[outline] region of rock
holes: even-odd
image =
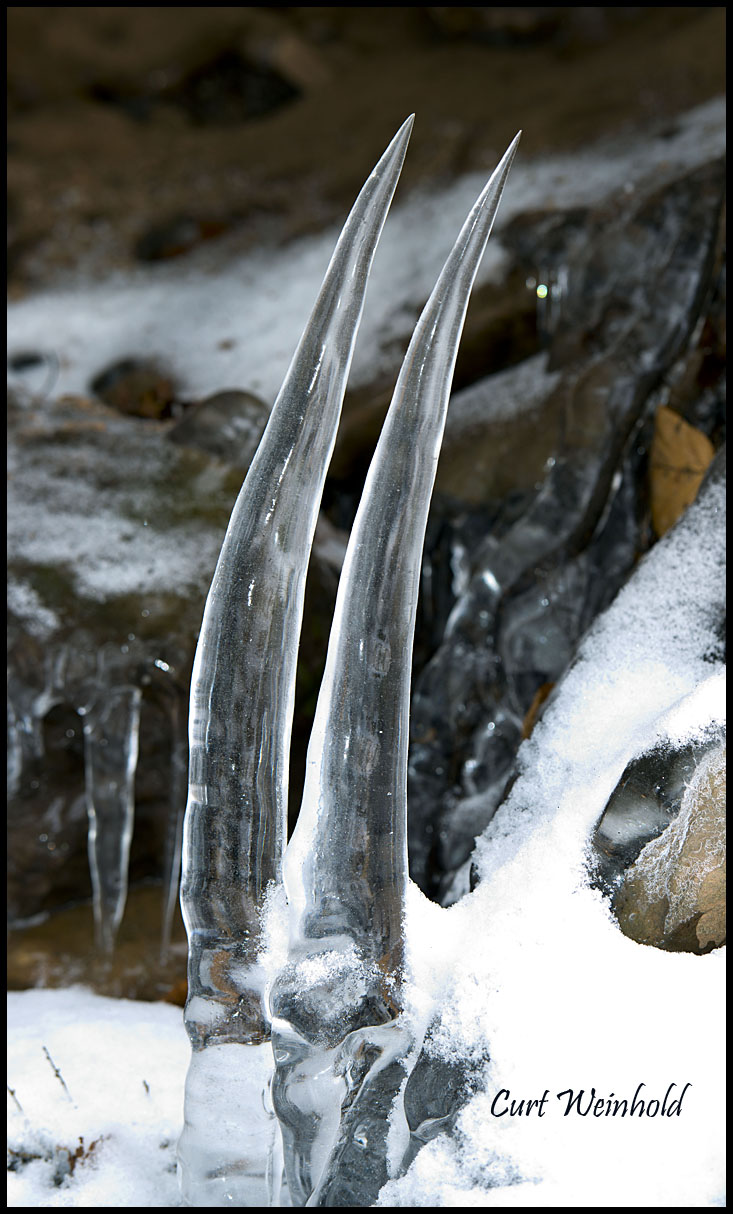
[[[43,354],[33,351],[23,351],[11,356],[8,360],[8,366],[10,370],[16,373],[23,373],[29,370],[45,365],[46,358]]]
[[[725,944],[725,746],[717,744],[697,766],[683,794],[678,815],[659,837],[646,844],[633,865],[626,873],[615,899],[615,915],[624,934],[641,943],[672,951],[688,951],[701,954]]]
[[[492,45],[522,45],[545,41],[556,36],[567,10],[550,7],[525,7],[497,8],[457,6],[430,6],[424,10],[431,29],[441,36],[449,38],[469,38]]]
[[[646,847],[668,830],[681,811],[688,786],[693,782],[700,767],[724,744],[724,733],[712,728],[709,736],[683,745],[671,746],[663,743],[629,763],[611,797],[593,835],[595,884],[615,901],[620,887]]]
[[[236,237],[245,246],[307,226],[311,231],[341,221],[363,179],[363,165],[375,161],[389,135],[412,108],[419,115],[403,180],[408,189],[433,184],[436,174],[488,171],[509,138],[504,100],[519,70],[522,75],[523,154],[564,152],[618,131],[648,131],[650,123],[701,104],[725,90],[724,13],[722,9],[563,9],[559,36],[525,46],[441,34],[423,8],[384,7],[377,22],[367,8],[188,7],[173,11],[159,6],[49,10],[15,5],[8,13],[9,185],[13,200],[10,254],[13,292],[90,266],[103,273],[128,265],[139,236],[177,215],[198,220],[244,216]],[[242,112],[236,71],[226,80],[220,56],[232,53],[246,65],[266,68],[300,95],[257,118],[238,118],[230,126],[214,119]],[[204,111],[203,84],[212,84],[211,124],[195,124],[173,97],[198,74],[198,94],[178,94],[189,106]],[[561,37],[581,19],[602,27],[577,55],[559,54]],[[516,26],[522,9],[463,9],[476,21]],[[689,62],[706,62],[705,72],[690,72]],[[273,198],[281,221],[273,226]]]
[[[164,100],[182,108],[191,121],[198,125],[229,125],[260,117],[294,101],[300,96],[300,89],[288,80],[272,65],[254,62],[235,49],[225,49],[211,60],[198,67],[181,81],[165,91]]]
[[[119,361],[98,374],[91,383],[91,390],[101,401],[124,414],[157,420],[171,415],[171,404],[177,395],[173,379],[154,363],[131,358]]]
[[[153,262],[175,258],[189,251],[203,242],[220,236],[232,226],[233,216],[202,218],[184,214],[178,214],[163,222],[157,222],[144,232],[135,243],[135,255],[138,261]]]
[[[231,390],[218,392],[188,408],[182,418],[176,422],[168,432],[169,439],[176,444],[197,448],[246,471],[257,448],[269,416],[268,406],[252,393]]]

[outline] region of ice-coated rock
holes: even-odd
[[[644,849],[670,827],[680,812],[686,792],[702,762],[724,742],[725,731],[712,726],[707,735],[678,746],[663,743],[629,763],[610,799],[594,833],[592,843],[595,854],[594,865],[599,886],[611,896],[616,896],[627,872],[635,863]]]

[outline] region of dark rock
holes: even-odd
[[[262,116],[294,101],[300,96],[300,90],[278,72],[274,67],[261,63],[255,63],[235,49],[227,49],[209,62],[197,68],[182,81],[166,91],[164,95],[167,101],[181,108],[196,125],[229,125]]]
[[[560,28],[566,10],[550,7],[525,7],[513,6],[509,8],[454,6],[429,6],[423,10],[429,23],[428,27],[436,34],[444,38],[468,38],[490,46],[527,45],[543,42],[554,37]]]
[[[168,433],[170,440],[178,444],[199,448],[246,471],[257,448],[269,416],[269,407],[252,393],[230,390],[216,393],[187,409],[183,417],[175,423]]]
[[[470,1099],[481,1086],[489,1059],[487,1054],[466,1058],[443,1058],[435,1041],[441,1033],[441,1023],[439,1015],[430,1024],[417,1059],[405,1086],[404,1107],[410,1138],[400,1166],[400,1174],[406,1171],[423,1146],[440,1134],[452,1135],[461,1112]]]
[[[44,365],[46,361],[46,356],[40,353],[32,351],[25,351],[14,354],[8,358],[8,366],[10,370],[16,373],[22,373],[28,370]]]
[[[161,223],[157,222],[137,239],[135,246],[135,256],[139,261],[152,262],[171,259],[188,252],[205,241],[216,238],[226,232],[232,225],[234,219],[220,217],[198,218],[188,215],[177,215]]]

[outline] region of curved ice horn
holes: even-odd
[[[470,295],[521,133],[514,139],[470,213],[419,320],[400,371],[392,402],[371,464],[350,540],[340,581],[325,670],[309,746],[304,796],[299,820],[285,856],[284,876],[291,912],[291,955],[297,956],[319,947],[336,948],[355,943],[365,960],[377,962],[382,970],[397,976],[401,961],[403,900],[407,874],[406,838],[408,726],[412,648],[424,536],[458,346]]]
[[[316,305],[298,346],[230,519],[206,605],[192,676],[189,728],[189,789],[184,831],[181,901],[189,939],[189,997],[186,1024],[195,1047],[218,1035],[211,1012],[201,1008],[201,998],[233,1003],[241,996],[241,966],[253,963],[259,945],[261,911],[268,883],[279,879],[286,827],[288,764],[296,664],[307,567],[327,468],[330,460],[373,256],[400,174],[413,122],[413,115],[401,127],[366,182],[348,218],[329,265]],[[222,1025],[225,1040],[248,1031],[254,1040],[265,1031],[261,1013],[254,1013],[248,1000],[249,1028]]]

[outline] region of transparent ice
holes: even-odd
[[[270,992],[275,1073],[270,1107],[269,973],[264,955],[278,950],[263,924],[274,923],[285,833],[288,758],[297,654],[307,564],[373,255],[404,158],[411,125],[408,119],[369,178],[342,233],[318,299],[233,512],[207,601],[192,677],[188,806],[185,815],[181,901],[189,940],[189,987],[185,1021],[192,1046],[179,1163],[183,1197],[189,1205],[280,1205],[280,1130],[289,1195],[292,1204],[371,1204],[387,1178],[389,1118],[406,1078],[411,1039],[401,1020],[404,899],[407,879],[406,786],[411,658],[424,538],[455,360],[471,289],[518,143],[517,136],[471,211],[415,329],[372,464],[346,555],[309,750],[301,814],[283,863],[289,922],[287,954]]]
[[[134,778],[137,764],[141,692],[136,686],[121,686],[98,691],[90,703],[83,706],[86,798],[89,821],[88,842],[96,942],[104,953],[111,954],[117,931],[123,915],[127,894],[129,854],[134,822]]]
[[[366,481],[342,571],[324,675],[310,741],[301,813],[285,856],[284,873],[290,916],[289,963],[277,978],[272,994],[273,1042],[277,1066],[274,1098],[283,1132],[288,1183],[294,1204],[370,1205],[388,1178],[386,1139],[389,1113],[407,1075],[404,1059],[412,1044],[400,1021],[404,901],[407,876],[407,762],[412,647],[425,532],[457,350],[473,281],[486,245],[519,138],[515,138],[468,217],[418,323],[408,349]]]
[[[407,119],[365,184],[340,237],[316,303],[231,516],[207,601],[193,670],[189,727],[189,793],[184,825],[181,901],[189,942],[188,993],[184,1020],[194,1050],[186,1088],[185,1123],[178,1150],[183,1197],[194,1206],[279,1204],[278,1132],[267,1093],[272,1065],[264,970],[256,961],[263,945],[262,922],[268,893],[279,884],[286,825],[288,759],[294,695],[295,669],[307,568],[325,476],[332,450],[373,255],[400,173],[412,124]]]

